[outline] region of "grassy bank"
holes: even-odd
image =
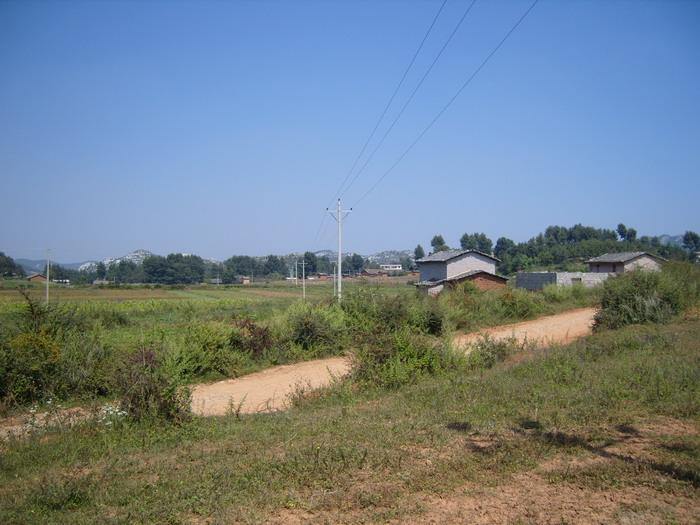
[[[435,497],[487,498],[494,488],[513,487],[523,473],[559,494],[573,491],[584,505],[584,498],[606,493],[608,499],[630,487],[644,498],[633,510],[654,521],[685,521],[675,514],[697,499],[700,472],[700,320],[693,318],[664,325],[632,326],[616,331],[605,331],[567,347],[551,349],[524,361],[507,357],[515,348],[500,353],[502,361],[490,367],[463,364],[390,391],[345,383],[298,402],[289,412],[257,416],[196,419],[177,426],[115,418],[111,425],[94,421],[69,431],[50,432],[6,445],[0,458],[0,521],[10,523],[57,522],[86,523],[98,520],[113,522],[215,522],[306,519],[340,521],[385,520],[434,512]],[[635,435],[637,444],[648,438],[650,447],[625,449]],[[673,510],[661,503],[670,500]],[[607,517],[616,522],[621,515]]]

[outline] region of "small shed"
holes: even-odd
[[[622,252],[618,253],[607,253],[586,261],[589,266],[589,271],[597,273],[620,273],[637,269],[641,269],[653,271],[657,271],[661,269],[661,264],[667,260],[663,258],[647,252]]]

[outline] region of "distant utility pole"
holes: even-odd
[[[297,264],[301,264],[302,266],[302,296],[305,301],[306,296],[305,289],[305,264],[306,264],[305,260],[302,260],[301,263],[297,262]]]
[[[333,286],[333,296],[335,297],[337,292],[336,287],[336,265],[334,262],[332,266],[333,268],[332,274]]]
[[[49,303],[49,293],[50,271],[50,249],[47,249],[47,253],[46,258],[47,256],[46,271],[46,280],[45,293],[46,297],[45,298],[47,306]]]
[[[351,207],[348,211],[341,208],[341,201],[338,197],[336,212],[334,213],[327,209],[331,216],[337,221],[338,227],[338,247],[337,270],[337,296],[339,303],[342,299],[342,224],[343,218],[353,211]]]
[[[299,262],[297,257],[295,260],[294,274],[295,286],[298,287],[298,266]]]

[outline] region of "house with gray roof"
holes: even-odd
[[[476,250],[450,250],[433,253],[416,261],[420,274],[420,280],[416,285],[419,290],[426,292],[430,295],[437,295],[446,287],[466,281],[470,281],[480,288],[487,289],[506,286],[507,278],[500,276],[496,274],[496,264],[500,260],[490,255]]]
[[[597,273],[620,273],[637,269],[641,269],[653,271],[657,271],[661,269],[661,265],[666,259],[647,252],[621,252],[619,253],[607,253],[586,261],[589,266],[589,271]]]

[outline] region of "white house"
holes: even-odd
[[[481,289],[487,289],[505,286],[507,279],[496,274],[496,263],[500,261],[491,255],[475,250],[448,250],[434,253],[417,260],[416,263],[420,272],[420,280],[415,286],[431,295],[436,295],[442,291],[444,287],[469,280]]]

